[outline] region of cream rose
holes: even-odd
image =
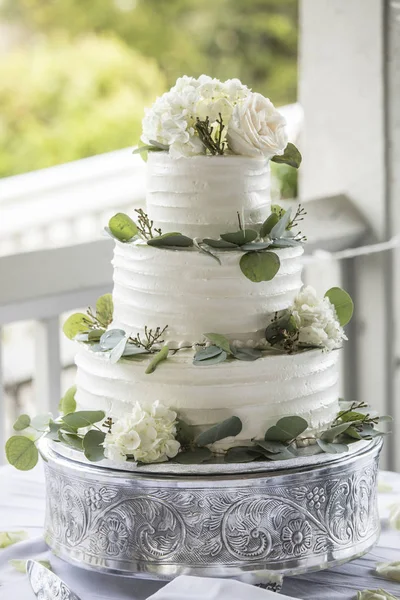
[[[230,121],[228,125],[227,139],[230,150],[239,155],[270,158],[275,155],[282,155],[288,143],[285,118],[277,111],[271,101],[258,93],[251,93],[240,103],[236,104]]]

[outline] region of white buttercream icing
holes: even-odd
[[[189,158],[174,159],[164,152],[149,153],[147,176],[146,206],[149,216],[164,232],[177,231],[192,237],[219,237],[220,233],[232,232],[238,229],[237,211],[244,219],[244,223],[248,226],[261,224],[270,213],[270,176],[269,165],[266,159],[240,156],[197,156]]]
[[[168,325],[166,339],[199,341],[204,333],[213,332],[234,335],[247,334],[266,327],[268,316],[289,306],[301,287],[301,256],[304,250],[300,247],[276,250],[282,262],[278,273],[272,281],[255,283],[246,278],[240,270],[239,262],[244,253],[237,251],[215,251],[221,262],[221,266],[212,258],[194,249],[174,250],[151,247],[145,244],[133,245],[117,243],[114,255],[114,325],[135,333],[143,331],[145,325],[153,328]]]
[[[183,352],[171,357],[163,363],[150,375],[144,374],[148,359],[140,361],[122,361],[112,365],[104,355],[95,353],[83,347],[76,356],[78,389],[76,396],[79,406],[88,409],[102,409],[114,416],[126,414],[135,400],[159,401],[177,411],[185,421],[199,429],[203,429],[236,414],[243,422],[243,431],[234,439],[235,444],[254,438],[262,438],[267,428],[286,415],[299,415],[307,420],[312,431],[324,428],[338,413],[338,352],[325,353],[319,350],[313,350],[291,355],[269,355],[253,362],[232,361],[210,366],[193,366],[192,361],[193,353]]]

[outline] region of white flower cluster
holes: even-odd
[[[126,461],[127,457],[133,457],[135,461],[146,463],[163,462],[177,455],[181,444],[175,439],[177,414],[157,401],[151,404],[147,405],[136,402],[130,414],[118,420],[113,424],[111,433],[107,433],[103,444],[105,457],[116,462]]]
[[[294,300],[291,312],[295,320],[299,332],[298,345],[318,346],[330,351],[341,346],[342,341],[347,339],[343,329],[338,321],[335,308],[326,296],[322,299],[318,298],[315,289],[310,286],[305,286],[299,293]]]
[[[237,79],[231,79],[223,82],[202,74],[198,79],[185,76],[178,79],[174,87],[157,99],[153,106],[146,110],[143,125],[142,141],[147,144],[160,144],[169,148],[169,154],[175,158],[205,154],[206,149],[198,134],[195,125],[198,118],[203,121],[208,117],[210,124],[215,125],[220,114],[225,127],[223,134],[231,152],[248,156],[262,156],[269,158],[276,154],[282,154],[287,144],[287,138],[284,119],[269,100],[258,94],[253,93]]]

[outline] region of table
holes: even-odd
[[[44,490],[44,479],[42,466],[38,465],[33,471],[25,473],[18,472],[8,466],[0,468],[0,531],[23,530],[29,532],[30,540],[0,551],[0,600],[33,600],[34,596],[30,589],[26,576],[17,572],[8,562],[11,558],[24,559],[29,558],[50,560],[54,571],[63,579],[85,600],[144,600],[160,588],[162,584],[156,582],[130,579],[98,574],[71,567],[49,553],[41,537],[45,503]],[[350,563],[333,569],[285,579],[282,592],[289,596],[306,600],[349,600],[354,598],[356,590],[368,588],[383,588],[400,598],[400,583],[391,582],[373,574],[376,563],[384,562],[400,561],[400,532],[390,528],[388,522],[389,506],[395,503],[400,503],[400,474],[381,472],[380,479],[379,507],[382,526],[382,534],[378,545],[367,555]]]

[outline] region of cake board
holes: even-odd
[[[86,461],[82,453],[47,440],[42,443],[40,450],[45,462],[47,493],[45,541],[56,556],[81,568],[129,577],[170,580],[179,575],[240,578],[249,573],[269,573],[293,575],[332,567],[366,553],[377,541],[379,534],[379,519],[377,509],[377,469],[382,440],[353,443],[349,453],[338,455],[319,454],[284,461],[224,464],[183,465],[171,462],[137,467],[134,462],[117,466],[105,460],[95,465]]]

